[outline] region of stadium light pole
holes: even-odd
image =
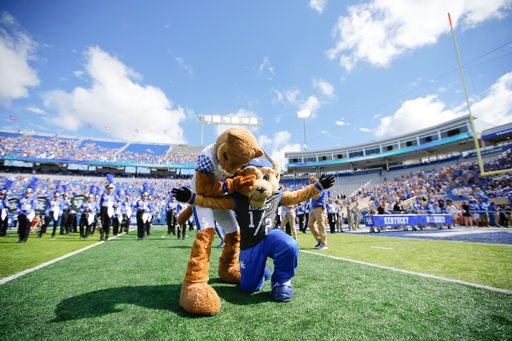
[[[306,121],[306,117],[308,117],[310,116],[311,110],[309,109],[304,109],[306,110],[298,111],[297,113],[298,117],[304,119],[304,133],[305,143],[303,147],[306,152],[307,150],[307,138]]]

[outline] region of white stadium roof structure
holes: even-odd
[[[286,152],[288,175],[297,175],[307,173],[340,172],[348,172],[377,169],[388,170],[397,167],[443,159],[447,159],[475,149],[472,130],[469,115],[468,115],[437,125],[402,135],[357,145],[312,151]],[[512,124],[508,124],[498,127],[474,118],[474,123],[481,148],[497,145],[502,142],[507,142],[512,134]]]

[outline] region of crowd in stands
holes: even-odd
[[[29,158],[51,159],[81,161],[118,162],[123,162],[139,164],[175,164],[180,165],[197,160],[198,153],[184,153],[176,152],[156,153],[150,149],[147,149],[143,152],[134,152],[121,150],[125,144],[121,142],[119,147],[115,148],[103,146],[99,143],[88,140],[71,139],[59,138],[58,136],[47,138],[24,134],[19,136],[0,136],[0,156],[5,156]]]
[[[463,206],[467,205],[473,213],[483,211],[495,215],[495,225],[499,225],[500,211],[506,218],[511,210],[508,204],[512,202],[512,182],[507,175],[501,175],[481,176],[478,162],[470,163],[459,163],[447,166],[443,166],[430,170],[420,170],[368,188],[362,187],[351,195],[347,196],[343,193],[331,193],[332,198],[339,200],[342,207],[355,206],[363,199],[368,198],[368,204],[361,209],[377,214],[378,211],[389,213],[446,213],[448,203],[460,203],[456,207],[461,216],[463,212]],[[484,164],[484,171],[494,171],[512,168],[512,153],[510,149],[498,158]],[[300,182],[284,182],[284,186],[294,190],[302,188],[307,185]],[[396,208],[400,206],[408,200],[408,205],[398,212]],[[505,198],[507,202],[497,203],[497,198]],[[512,216],[504,221],[508,221],[506,227],[512,223]]]

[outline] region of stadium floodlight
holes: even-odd
[[[298,117],[301,118],[305,118],[310,116],[311,110],[309,109],[304,109],[306,110],[302,110],[298,112],[297,113]]]
[[[297,114],[299,118],[304,118],[304,130],[305,142],[303,146],[303,148],[306,152],[307,150],[307,136],[306,123],[305,119],[310,116],[311,112],[311,110],[309,109],[298,111]]]
[[[204,124],[230,125],[241,126],[253,126],[258,128],[258,139],[259,137],[259,127],[263,126],[263,118],[253,117],[224,116],[218,115],[198,115],[198,123],[202,124],[201,139],[201,145],[203,145],[203,132]]]

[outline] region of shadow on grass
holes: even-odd
[[[172,285],[148,286],[134,286],[113,288],[86,293],[82,295],[69,298],[64,300],[58,304],[55,312],[56,316],[51,322],[55,323],[86,318],[98,317],[122,311],[124,310],[116,308],[116,305],[123,304],[129,304],[144,307],[149,309],[167,311],[182,317],[197,317],[186,312],[179,305],[179,301],[181,289],[181,284],[174,284]],[[239,285],[224,286],[227,284],[220,279],[213,279],[208,283],[213,284],[220,298],[232,304],[239,305],[250,305],[273,301],[268,292],[259,292],[252,294],[244,293]],[[221,282],[224,285],[214,285]]]
[[[156,310],[163,310],[186,316],[186,312],[179,307],[179,300],[181,288],[181,284],[173,285],[147,286],[134,286],[113,288],[91,292],[66,299],[59,303],[55,311],[56,317],[50,322],[60,322],[85,318],[98,317],[117,312],[124,311],[121,309],[117,309],[115,305],[122,304],[131,304]]]

